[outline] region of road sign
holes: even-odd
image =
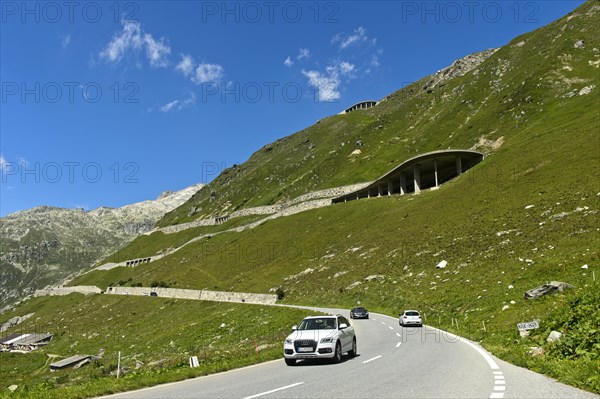
[[[531,322],[519,323],[517,324],[517,328],[520,330],[530,330],[539,328],[539,324],[538,321],[533,321]]]

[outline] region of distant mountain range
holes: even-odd
[[[204,185],[197,184],[176,192],[165,191],[155,200],[150,200],[115,208],[103,207],[87,212],[82,209],[70,209],[42,206],[14,213],[0,219],[0,308],[10,304],[40,288],[60,283],[69,276],[88,269],[96,261],[114,252],[140,234],[150,231],[156,222],[169,212],[183,204]]]

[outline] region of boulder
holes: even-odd
[[[562,335],[560,332],[556,331],[552,331],[547,338],[547,342],[553,342],[558,341],[561,339]]]
[[[536,299],[544,295],[553,293],[557,292],[561,292],[565,289],[570,288],[575,288],[572,285],[562,282],[553,281],[546,284],[541,285],[535,288],[529,290],[524,293],[524,299]]]
[[[589,94],[594,90],[596,86],[594,85],[590,85],[592,86],[587,86],[583,88],[579,91],[578,95],[581,96]]]
[[[530,347],[530,349],[528,353],[532,356],[540,356],[544,354],[544,349],[540,347]]]
[[[443,260],[437,264],[436,267],[436,268],[441,269],[445,268],[447,266],[448,262],[445,260]]]
[[[18,385],[10,385],[7,389],[12,392],[16,391],[18,389]]]
[[[578,40],[574,45],[575,48],[579,49],[583,49],[585,48],[585,44],[584,40]]]

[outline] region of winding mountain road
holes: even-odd
[[[286,366],[282,359],[222,373],[106,397],[123,399],[142,398],[319,398],[541,398],[599,398],[599,396],[559,383],[542,375],[509,364],[493,357],[476,344],[448,333],[429,327],[399,327],[397,318],[371,313],[371,319],[353,321],[357,337],[359,357],[351,358],[344,356],[342,363],[334,364],[312,361],[301,361],[292,367]],[[348,315],[348,311],[336,309],[320,309],[327,312]]]

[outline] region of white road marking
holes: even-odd
[[[386,325],[386,323],[384,322],[380,322],[382,325]]]
[[[363,361],[362,363],[365,364],[378,359],[382,357],[382,355],[378,355],[380,356],[377,356],[373,358]]]
[[[393,327],[392,326],[388,326],[389,329],[392,330],[393,330]]]
[[[468,345],[478,352],[485,360],[488,364],[494,374],[495,377],[502,376],[502,380],[498,378],[495,380],[498,385],[494,385],[493,391],[490,398],[504,398],[504,392],[502,392],[506,390],[505,382],[503,379],[502,371],[499,370],[499,367],[492,357],[484,350],[480,347],[464,338],[458,336],[449,332],[432,327],[427,327],[445,334],[449,337],[451,337]]]
[[[270,394],[276,392],[291,388],[300,385],[304,383],[305,382],[299,382],[297,383],[278,388],[268,391],[250,396],[245,397],[242,399],[251,399]]]
[[[400,333],[396,333],[397,336],[400,337],[401,337],[401,334]]]
[[[396,348],[398,348],[401,344],[403,342],[399,342],[396,344]]]
[[[377,319],[376,318],[372,318],[373,321],[377,321]]]
[[[451,337],[456,339],[470,346],[478,352],[486,361],[492,370],[498,370],[499,367],[492,357],[481,348],[473,343],[463,338],[453,334],[449,332],[444,331],[444,333]],[[441,331],[443,330],[435,329]]]

